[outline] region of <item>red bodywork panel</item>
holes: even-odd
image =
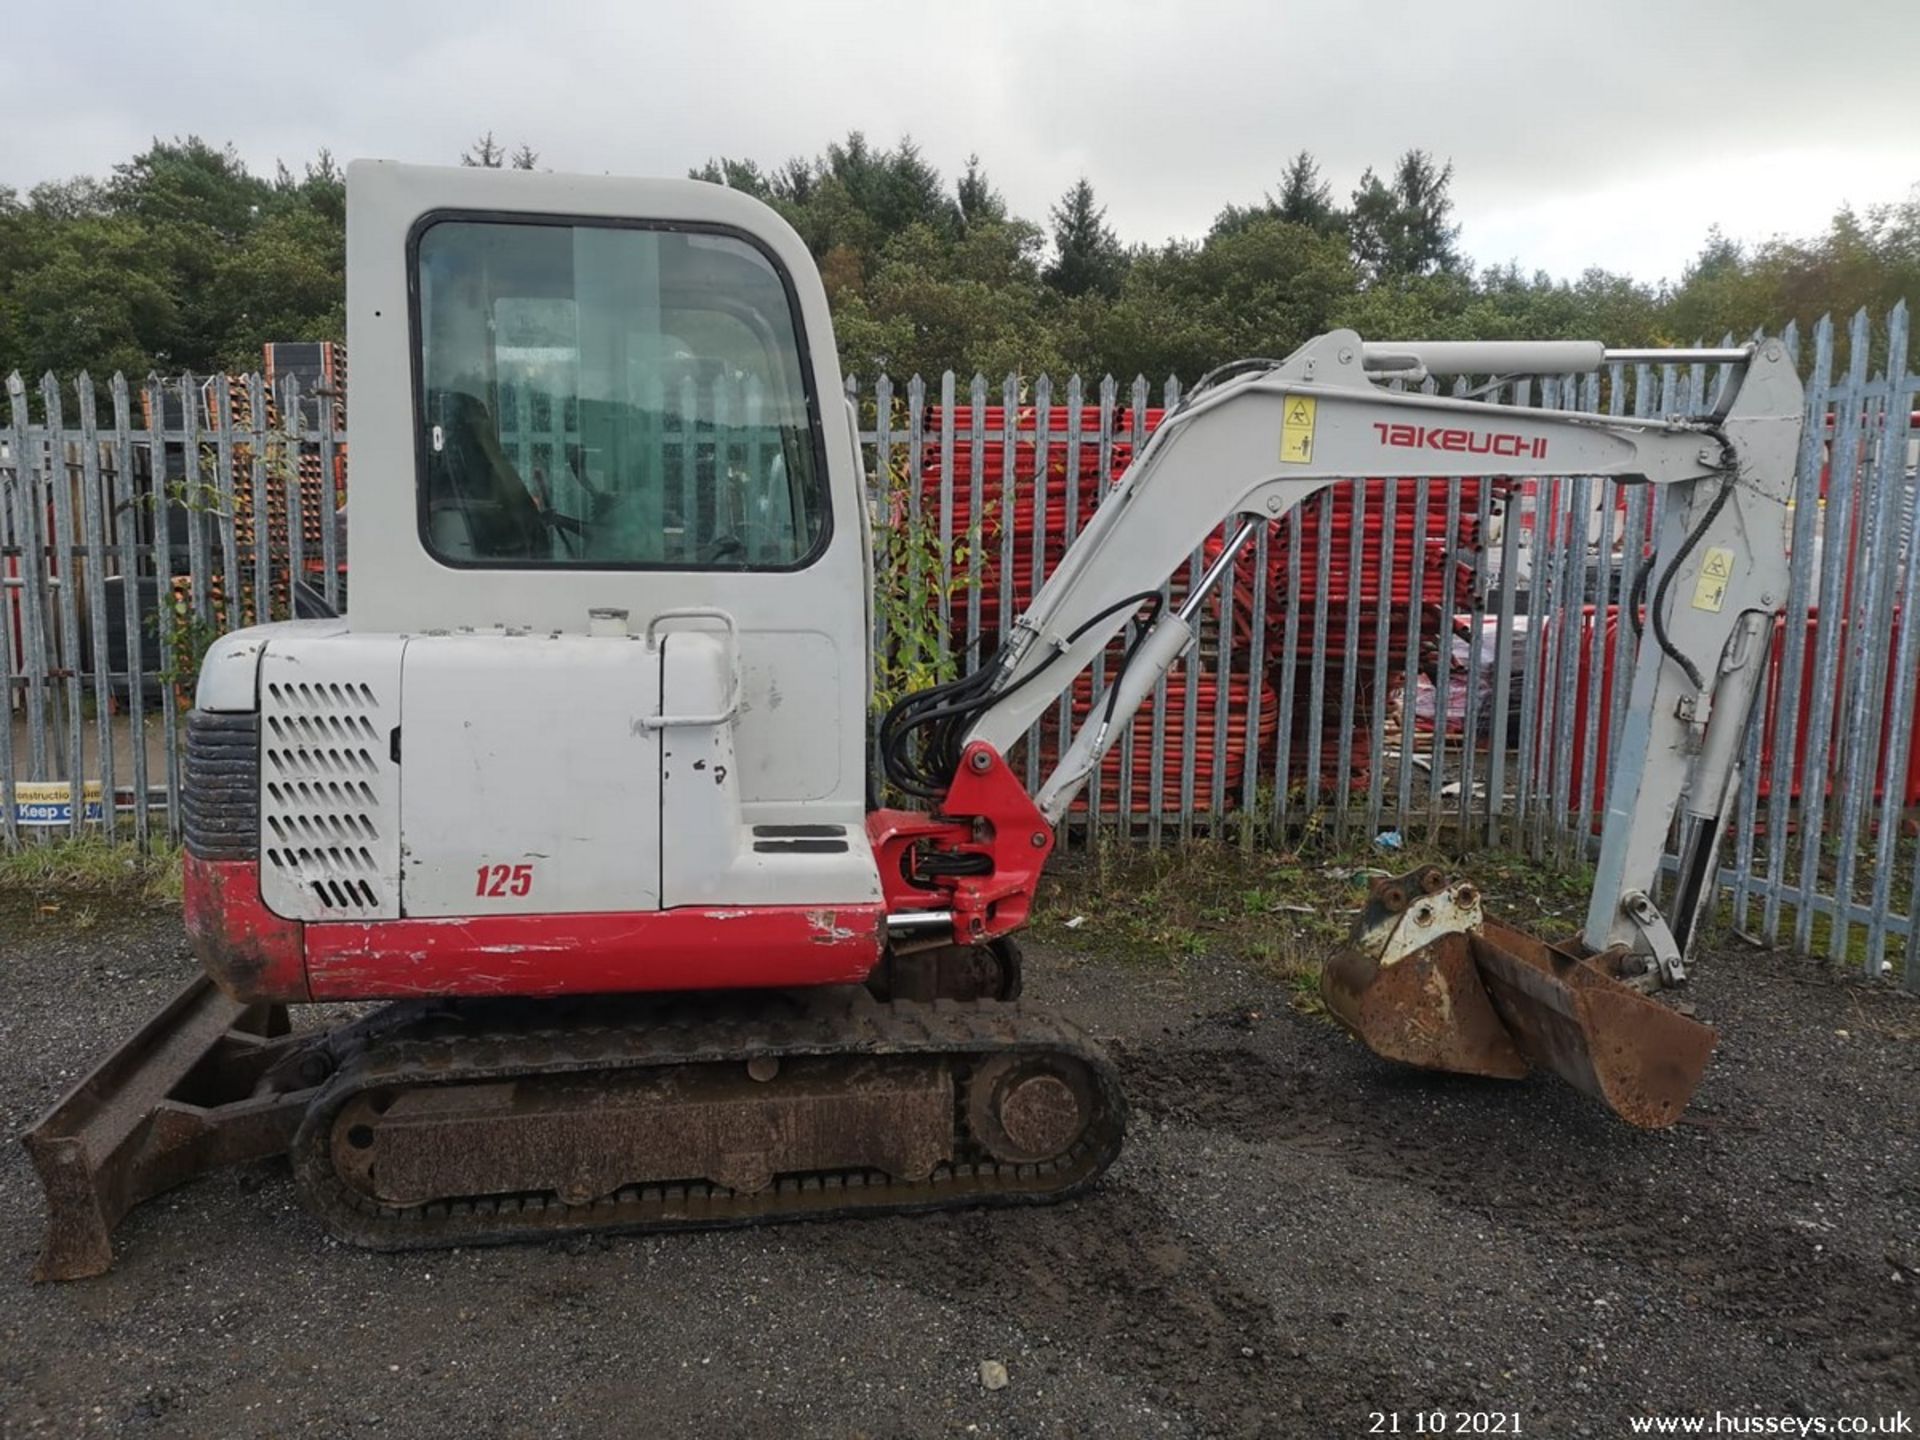
[[[185,922],[196,953],[211,978],[233,998],[250,1002],[345,1001],[464,995],[521,996],[810,986],[864,982],[883,956],[889,912],[950,908],[957,940],[978,944],[1024,926],[1040,874],[1053,845],[1053,832],[997,752],[983,744],[969,747],[940,814],[880,810],[867,817],[885,899],[879,904],[746,906],[584,914],[537,914],[302,923],[273,914],[261,900],[257,860],[185,860]],[[930,850],[984,857],[987,874],[920,874],[917,862]]]
[[[193,949],[209,977],[229,996],[243,1002],[305,1002],[312,998],[308,991],[301,922],[286,919],[269,910],[261,899],[258,860],[203,860],[188,852],[183,859],[183,893],[185,926]]]
[[[306,927],[307,979],[315,1001],[461,995],[522,996],[804,986],[863,982],[880,959],[885,910],[879,905],[737,907],[584,914],[533,914],[310,924]]]
[[[883,808],[868,816],[869,839],[877,860],[888,912],[951,908],[956,941],[976,944],[1011,933],[1026,924],[1042,870],[1054,843],[1053,830],[997,750],[978,742],[967,749],[938,815]],[[914,863],[916,846],[946,852],[984,855],[992,861],[990,873],[977,876],[920,875]]]
[[[184,888],[186,924],[196,955],[220,988],[240,1001],[300,1002],[458,995],[530,995],[803,986],[863,982],[881,957],[885,910],[881,905],[771,906],[584,914],[548,914],[312,923],[285,920],[261,902],[257,861],[209,861],[186,857]]]

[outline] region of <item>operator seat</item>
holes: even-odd
[[[431,396],[430,412],[440,415],[440,449],[429,453],[427,472],[428,536],[440,554],[457,559],[544,558],[550,554],[549,532],[540,508],[500,444],[492,410],[481,398],[466,391],[446,390]]]

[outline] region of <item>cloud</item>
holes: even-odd
[[[676,174],[716,153],[778,161],[860,128],[884,142],[910,131],[949,176],[975,151],[1019,212],[1038,217],[1080,173],[1090,176],[1124,239],[1149,242],[1202,232],[1222,204],[1258,198],[1297,148],[1312,149],[1340,192],[1411,145],[1453,160],[1465,248],[1483,262],[1512,258],[1567,274],[1595,263],[1652,277],[1675,273],[1715,220],[1740,237],[1818,230],[1841,198],[1863,204],[1900,198],[1920,175],[1920,136],[1905,68],[1884,57],[1920,53],[1920,5],[1830,0],[1816,14],[1782,0],[1727,6],[1641,0],[1585,9],[1496,0],[1459,8],[1407,3],[1010,3],[918,7],[899,3],[571,0],[488,8],[466,0],[342,0],[323,11],[203,0],[185,14],[114,0],[88,12],[97,43],[79,47],[56,6],[27,7],[9,20],[9,85],[0,88],[0,179],[18,186],[77,172],[101,173],[158,134],[232,140],[257,169],[317,151],[451,162],[479,131],[531,143],[554,169]]]

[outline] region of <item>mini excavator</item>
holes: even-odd
[[[1020,931],[1063,818],[1130,716],[1197,636],[1211,596],[1256,532],[1331,484],[1356,477],[1594,475],[1665,488],[1630,693],[1583,933],[1551,944],[1485,915],[1477,888],[1428,870],[1379,883],[1322,987],[1331,1013],[1383,1058],[1490,1077],[1550,1069],[1642,1127],[1675,1121],[1702,1076],[1715,1036],[1650,993],[1684,977],[1785,577],[1788,506],[1802,430],[1802,390],[1778,341],[1710,351],[1611,351],[1591,342],[1371,343],[1346,330],[1212,372],[1168,413],[986,664],[894,704],[869,744],[874,625],[867,483],[822,284],[804,243],[770,207],[715,184],[355,163],[347,174],[353,480],[348,611],[231,632],[207,653],[185,731],[185,924],[204,973],[62,1100],[26,1137],[49,1203],[38,1279],[100,1274],[129,1207],[210,1167],[286,1154],[308,1205],[346,1242],[395,1249],[1061,1199],[1093,1185],[1121,1147],[1126,1109],[1114,1067],[1075,1025],[1020,1003]],[[1709,414],[1647,419],[1519,407],[1423,392],[1425,377],[1585,374],[1616,361],[1716,362],[1728,376]],[[1084,669],[1130,634],[1097,705],[1032,795],[1005,757]],[[1230,536],[1200,580],[1168,604],[1164,581],[1224,521]],[[288,1006],[383,1001],[332,1027],[290,1028]],[[1675,824],[1683,844],[1663,910],[1652,898]],[[874,799],[875,766],[904,809]]]

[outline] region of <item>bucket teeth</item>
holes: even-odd
[[[1424,1068],[1499,1078],[1520,1078],[1536,1066],[1551,1070],[1638,1127],[1657,1128],[1674,1123],[1692,1096],[1716,1041],[1715,1032],[1622,984],[1613,972],[1617,953],[1590,956],[1545,942],[1483,915],[1475,886],[1448,882],[1436,867],[1377,882],[1344,950],[1322,971],[1322,996],[1334,1016],[1383,1058]]]

